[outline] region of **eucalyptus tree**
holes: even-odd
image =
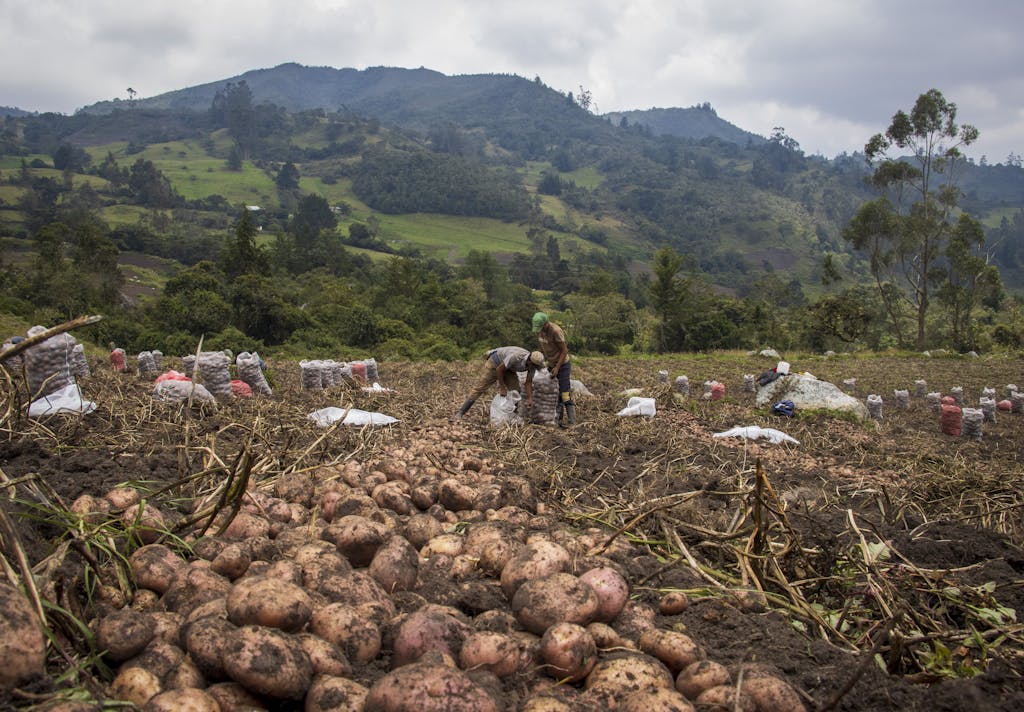
[[[916,326],[916,347],[923,350],[927,342],[927,317],[933,293],[947,278],[945,251],[959,213],[960,192],[957,181],[957,168],[964,158],[960,149],[973,143],[980,133],[973,125],[957,125],[957,107],[938,90],[932,89],[919,96],[911,112],[897,111],[886,131],[872,136],[865,146],[865,156],[873,171],[869,181],[879,194],[878,198],[863,205],[843,233],[843,237],[859,250],[867,254],[872,275],[900,345],[906,345],[900,322],[908,307]]]

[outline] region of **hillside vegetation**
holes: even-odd
[[[766,343],[840,349],[897,345],[886,325],[886,301],[871,294],[871,260],[843,237],[857,210],[872,198],[864,156],[807,157],[781,128],[769,139],[748,134],[718,117],[710,105],[594,116],[584,100],[552,90],[540,81],[505,75],[446,76],[426,69],[335,70],[289,64],[147,99],[101,102],[71,115],[7,116],[0,140],[0,232],[4,237],[6,310],[33,322],[53,322],[85,310],[110,314],[96,338],[142,348],[186,348],[200,336],[248,339],[252,346],[307,352],[370,348],[409,357],[465,355],[490,344],[525,340],[528,314],[542,307],[564,321],[576,349],[604,352],[751,347]],[[1009,296],[1024,280],[1024,171],[1017,165],[966,165],[961,165],[962,206],[988,230],[984,251],[1008,288],[981,305],[969,337],[935,313],[931,344],[965,350],[1017,345],[1024,339],[1020,313]],[[657,293],[659,279],[671,289],[671,309]],[[143,258],[163,260],[157,269],[140,268]]]

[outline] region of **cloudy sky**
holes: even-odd
[[[598,112],[711,103],[719,116],[744,129],[766,136],[779,126],[807,152],[831,156],[862,149],[869,136],[885,129],[896,109],[909,110],[920,94],[934,87],[959,106],[958,120],[978,127],[982,136],[966,153],[994,164],[1024,152],[1024,2],[1013,0],[663,0],[39,0],[0,0],[4,40],[0,45],[0,106],[67,113],[99,100],[127,97],[127,87],[146,97],[288,62],[327,67],[425,67],[449,74],[506,73],[535,78],[562,92],[590,90]]]

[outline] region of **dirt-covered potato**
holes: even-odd
[[[463,553],[477,559],[478,567],[491,576],[499,576],[507,563],[523,546],[523,534],[522,529],[503,522],[490,521],[474,523],[469,527],[465,537]]]
[[[717,686],[730,684],[731,680],[731,675],[728,669],[722,664],[709,660],[700,660],[689,665],[678,674],[675,685],[677,690],[693,701],[706,690]]]
[[[629,597],[629,585],[623,576],[613,568],[607,567],[598,567],[586,571],[579,576],[579,580],[592,588],[597,596],[599,603],[594,619],[600,622],[609,622],[616,618],[622,610]]]
[[[151,544],[156,542],[166,533],[167,527],[166,519],[162,512],[153,504],[144,501],[130,506],[123,511],[120,517],[122,522],[131,534],[144,544]]]
[[[110,684],[109,693],[112,698],[134,704],[136,707],[143,708],[150,699],[162,691],[159,678],[151,671],[138,667],[126,667],[121,669]]]
[[[5,583],[0,583],[0,660],[4,661],[0,668],[0,690],[12,688],[43,674],[46,654],[46,645],[39,619],[28,598],[15,588]]]
[[[448,556],[453,558],[463,553],[465,541],[461,535],[455,534],[441,534],[431,538],[420,550],[419,554],[422,558],[427,559],[436,556]]]
[[[336,645],[313,633],[307,632],[296,634],[297,639],[309,658],[313,668],[314,675],[344,676],[350,674],[352,670],[351,666],[344,652]]]
[[[713,712],[759,712],[759,708],[753,698],[747,693],[730,684],[722,684],[704,690],[695,699],[696,704],[702,711]]]
[[[465,481],[454,478],[445,478],[439,482],[438,487],[437,501],[449,511],[458,512],[472,510],[479,492]]]
[[[246,626],[227,633],[225,644],[224,668],[229,677],[251,691],[277,699],[299,700],[304,697],[310,686],[313,674],[311,662],[296,638],[277,629],[257,626]]]
[[[227,525],[220,536],[229,540],[247,540],[257,537],[266,537],[270,532],[270,522],[264,517],[244,511],[239,511]],[[224,523],[218,519],[214,524],[219,527]]]
[[[753,699],[759,712],[805,712],[806,707],[797,692],[785,681],[777,677],[753,677],[744,679],[741,687],[742,691]]]
[[[369,573],[386,592],[391,593],[411,590],[414,586],[418,577],[419,559],[416,550],[404,536],[392,535],[387,540],[376,552],[369,566]]]
[[[143,706],[143,712],[221,712],[220,706],[216,699],[203,690],[192,688],[184,688],[165,691],[154,696]]]
[[[224,618],[216,616],[209,616],[191,622],[186,625],[184,631],[185,648],[204,675],[213,680],[220,680],[226,677],[223,661],[227,652],[226,643],[228,636],[236,627]]]
[[[83,494],[74,500],[69,509],[69,511],[81,517],[85,522],[94,524],[104,521],[107,517],[113,506],[108,499],[94,496],[87,494]]]
[[[667,667],[655,658],[641,653],[618,653],[599,661],[584,681],[584,689],[589,690],[609,691],[620,698],[633,691],[660,688],[673,689],[673,678]]]
[[[138,587],[152,590],[160,594],[164,594],[177,574],[188,566],[187,562],[166,546],[161,544],[149,544],[136,549],[129,557],[129,563],[135,581]]]
[[[155,637],[156,621],[150,614],[140,612],[130,608],[125,608],[113,612],[99,619],[95,633],[97,647],[104,652],[105,656],[115,662],[122,662],[140,653]]]
[[[625,605],[620,613],[611,623],[612,627],[624,638],[637,642],[644,632],[655,627],[655,610],[646,604],[635,600],[629,600]]]
[[[168,673],[162,677],[162,684],[165,689],[173,689],[196,688],[201,689],[206,687],[206,681],[205,677],[191,658],[186,655],[182,659],[177,666]]]
[[[562,546],[552,541],[543,539],[529,543],[510,558],[501,571],[500,578],[501,587],[507,598],[511,599],[522,583],[551,574],[568,571],[571,560],[569,552]]]
[[[658,611],[663,615],[669,616],[679,614],[689,606],[689,600],[686,594],[680,591],[671,591],[662,596],[658,603]]]
[[[222,712],[252,712],[267,709],[267,704],[259,697],[235,682],[219,682],[206,687],[206,692],[217,701]]]
[[[329,603],[316,609],[311,618],[309,627],[313,633],[338,647],[352,663],[365,664],[377,657],[381,649],[382,641],[381,630],[362,608],[344,603]]]
[[[656,710],[660,712],[695,712],[694,706],[680,693],[673,689],[667,688],[656,688],[632,692],[622,698],[616,708],[620,712],[652,712]],[[701,707],[702,712],[710,712]]]
[[[504,708],[483,688],[478,685],[464,673],[456,668],[430,663],[413,663],[396,669],[381,678],[370,688],[363,709],[378,712],[498,712]]]
[[[453,657],[457,657],[465,639],[472,631],[471,627],[455,616],[434,608],[427,607],[416,611],[408,615],[399,625],[393,642],[392,666],[399,667],[414,662],[430,651],[437,651]]]
[[[418,550],[422,549],[431,539],[444,533],[444,527],[438,520],[428,514],[417,513],[410,516],[403,529],[403,533],[407,540]]]
[[[387,528],[382,524],[359,515],[349,514],[335,519],[322,532],[322,538],[335,544],[339,552],[349,560],[353,566],[364,567],[369,565],[377,551],[383,544],[387,536]]]
[[[367,709],[364,705],[369,689],[346,677],[327,675],[316,676],[305,699],[305,712],[362,712]]]
[[[544,664],[543,671],[549,676],[568,682],[576,682],[587,676],[593,668],[597,659],[597,647],[593,638],[586,629],[579,625],[571,623],[559,623],[550,627],[543,635],[540,642],[540,654]]]
[[[676,631],[654,628],[644,632],[639,639],[639,646],[642,651],[660,660],[675,674],[704,657],[704,650],[686,634]]]
[[[521,625],[527,630],[540,636],[551,626],[560,622],[576,623],[584,626],[592,621],[599,605],[599,600],[591,587],[581,582],[577,577],[567,573],[556,573],[522,584],[513,596],[511,607]]]
[[[252,562],[252,557],[248,545],[243,542],[232,542],[221,549],[211,561],[211,569],[230,580],[235,580],[245,574]]]
[[[163,596],[165,609],[181,613],[187,617],[194,610],[200,606],[213,600],[226,597],[231,588],[231,581],[211,570],[209,562],[199,560],[191,563],[175,575]]]
[[[257,625],[275,628],[288,632],[296,632],[305,627],[312,614],[312,601],[308,593],[301,587],[283,580],[265,577],[249,577],[238,580],[228,594],[226,604],[228,619],[237,626]]]
[[[459,666],[464,670],[482,669],[490,671],[499,677],[506,677],[515,673],[519,666],[520,648],[515,638],[505,633],[485,631],[478,631],[466,636],[459,652]]]

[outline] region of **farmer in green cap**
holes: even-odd
[[[575,405],[571,399],[571,368],[568,347],[563,330],[543,312],[536,312],[532,319],[533,332],[537,334],[540,350],[543,354],[550,374],[558,380],[559,395],[557,423],[563,427],[563,412],[568,425],[574,425],[576,421]]]

